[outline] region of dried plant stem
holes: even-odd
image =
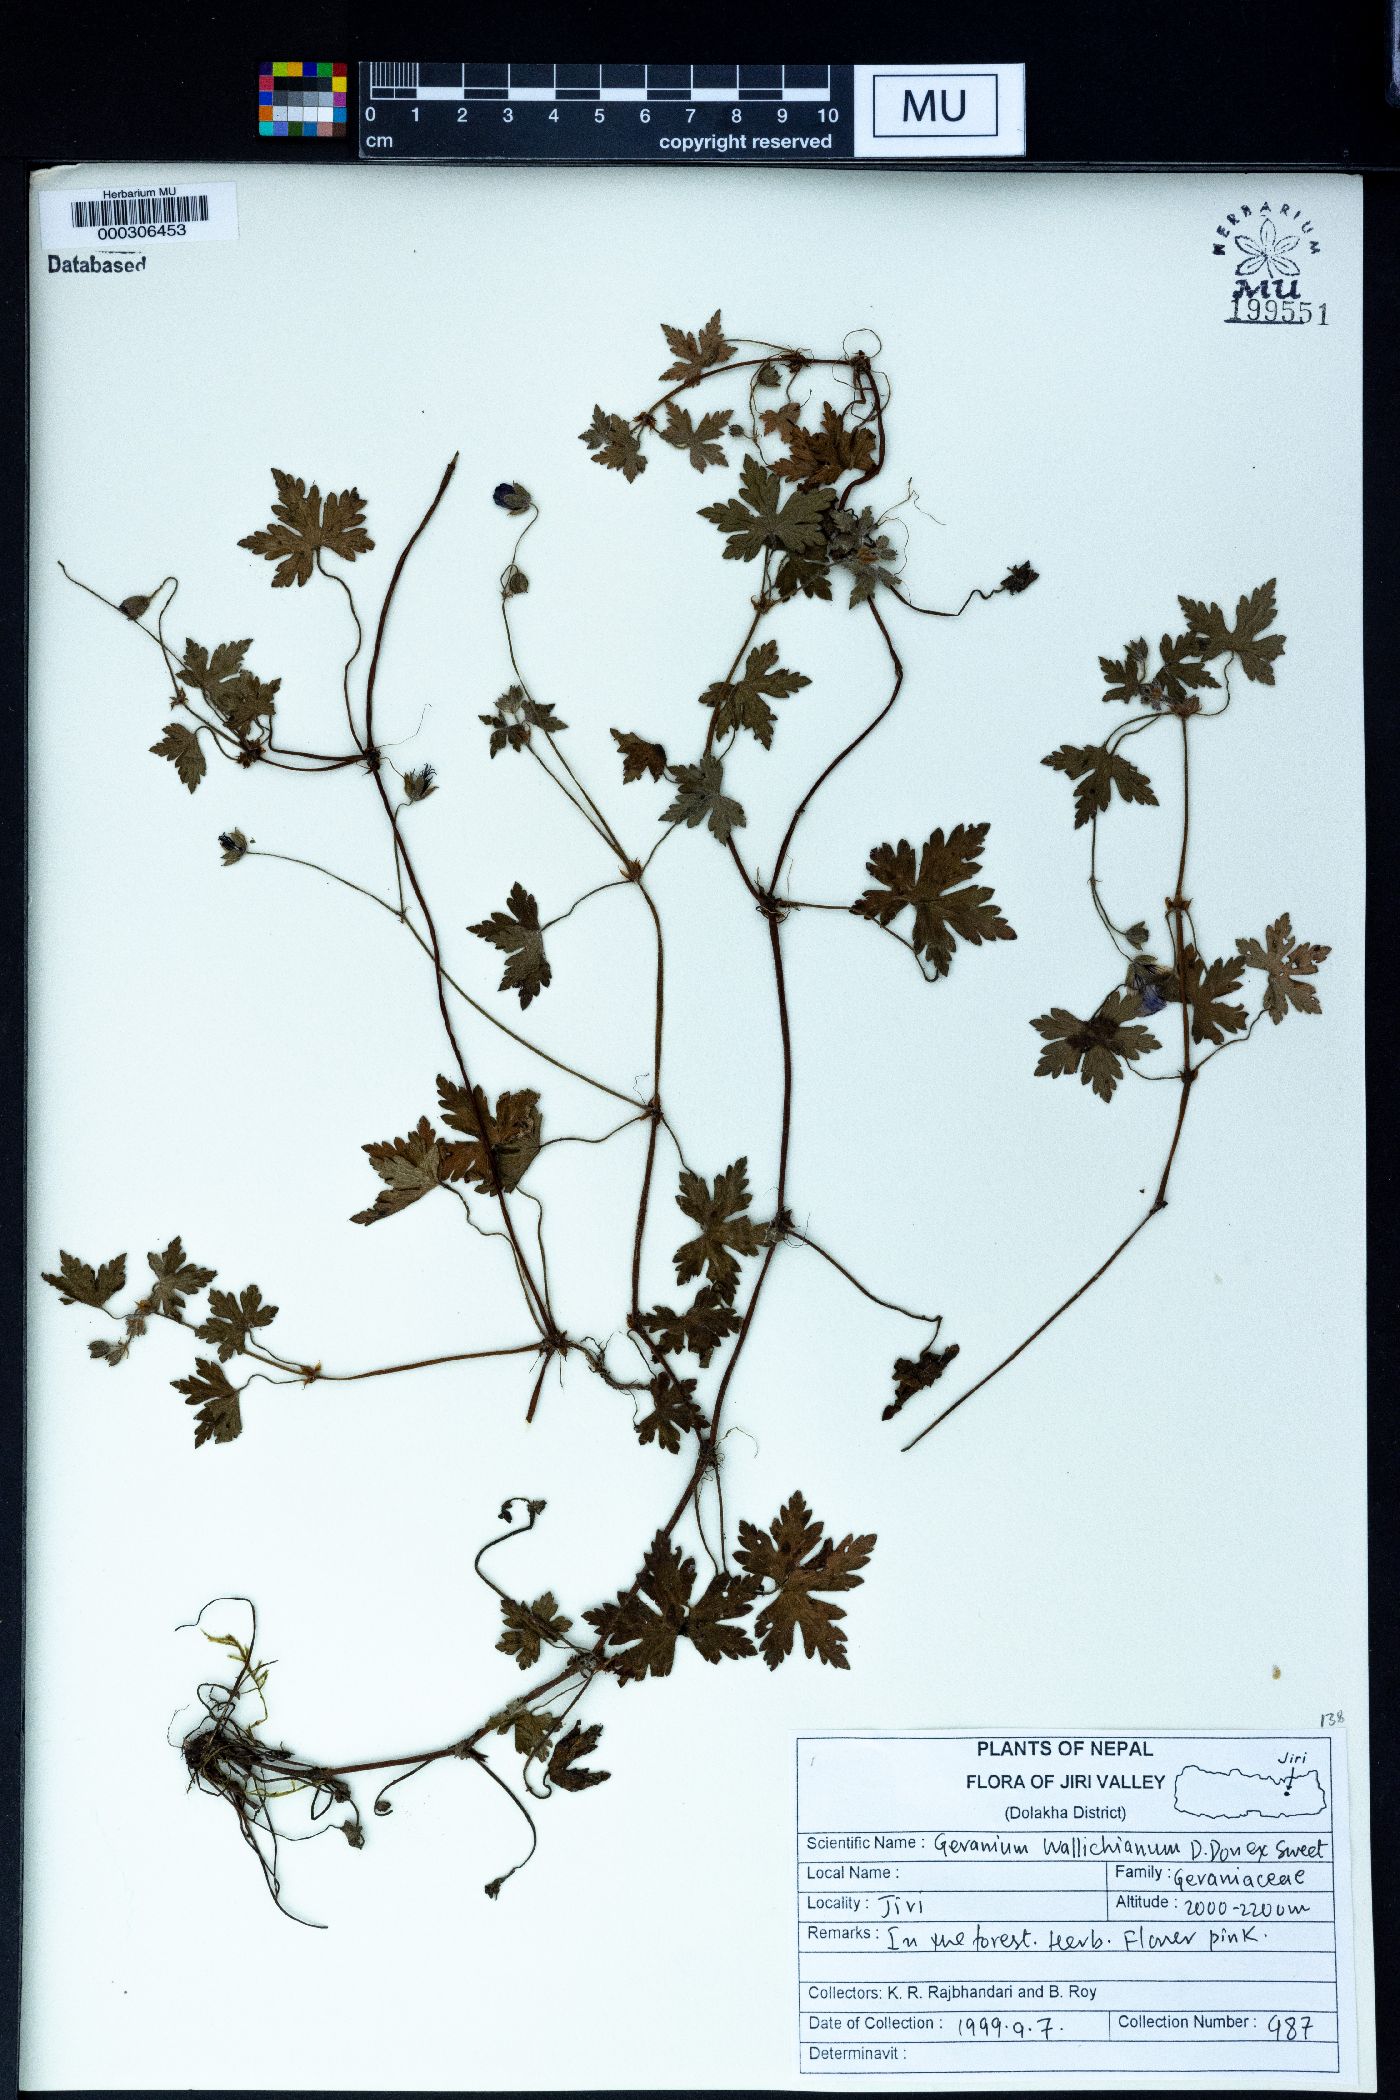
[[[776,909],[766,914],[780,1032],[782,1059],[782,1085],[778,1168],[775,1207],[779,1218],[785,1214],[793,1102],[793,1050],[781,932],[781,919]],[[760,1266],[735,1342],[720,1379],[709,1426],[708,1441],[712,1446],[717,1439],[724,1402],[751,1328],[764,1285],[780,1242],[774,1235],[761,1257]],[[702,1464],[697,1468],[696,1487],[709,1455],[702,1448]]]
[[[753,1322],[762,1290],[779,1243],[775,1240],[767,1246],[740,1327],[720,1381],[706,1433],[684,1489],[660,1531],[668,1539],[689,1510],[714,1463],[714,1451],[726,1396]],[[793,1054],[779,919],[775,913],[767,919],[782,1046],[783,1076],[776,1206],[781,1214],[785,1204],[793,1093]],[[358,1772],[424,1764],[447,1756],[467,1756],[492,1730],[488,1721],[466,1737],[428,1752],[358,1763],[318,1767],[317,1775],[345,1777]],[[523,1693],[520,1704],[533,1703],[575,1678],[613,1670],[613,1660],[605,1655],[605,1641],[601,1636],[587,1654]],[[625,1595],[635,1594],[636,1582]]]
[[[447,985],[479,1016],[532,1055],[595,1090],[644,1112],[646,1103],[553,1054],[503,1020],[475,998],[444,965],[442,975]],[[279,861],[318,873],[377,904],[408,931],[429,959],[433,960],[433,948],[406,912],[376,893],[320,863],[296,856],[250,846],[245,857]]]
[[[238,759],[243,751],[239,740],[225,725],[202,714],[182,691],[178,675],[181,664],[159,630],[148,627],[143,618],[122,613],[121,605],[73,574],[60,559],[58,565],[66,579],[122,617],[155,644],[161,653],[172,680],[172,704],[190,714],[209,732],[223,755]],[[270,742],[258,760],[282,770],[301,773],[335,771],[360,762],[360,752],[338,755],[301,751],[293,747],[277,747]],[[292,757],[314,762],[294,766],[284,762]]]
[[[539,1353],[543,1345],[538,1338],[524,1343],[452,1352],[346,1373],[330,1372],[318,1365],[301,1364],[263,1351],[250,1342],[243,1352],[255,1360],[294,1372],[308,1385],[315,1383],[356,1382],[450,1364]]]
[[[665,947],[662,923],[658,908],[640,873],[635,881],[653,923],[656,955],[653,1045],[652,1093],[648,1108],[649,1124],[643,1173],[634,1230],[631,1269],[631,1310],[634,1321],[641,1322],[641,1264],[662,1111],[661,1081],[665,1018]]]
[[[315,557],[317,570],[324,577],[338,585],[344,593],[355,629],[355,647],[343,664],[342,677],[342,693],[347,722],[352,741],[361,752],[363,747],[356,725],[350,688],[350,672],[363,647],[364,636],[353,594],[347,581],[336,572],[327,569],[324,562],[322,550],[318,548]]]
[[[543,733],[550,751],[568,780],[562,780],[545,762],[532,738],[527,747],[544,773],[565,796],[620,861],[623,881],[635,884],[653,924],[656,951],[651,1093],[648,1101],[639,1105],[650,1123],[633,1235],[630,1289],[631,1318],[637,1326],[641,1320],[641,1266],[654,1172],[658,1133],[664,1118],[661,1088],[665,1016],[665,941],[660,911],[645,882],[645,868],[627,850],[602,809],[559,746],[552,731]],[[511,665],[523,693],[534,698],[519,661],[509,610],[509,596],[503,589],[501,611]],[[533,505],[530,520],[516,541],[516,551],[538,518],[538,509]],[[542,1374],[527,1411],[527,1421],[532,1416],[538,1400]],[[652,1344],[653,1353],[664,1365],[665,1355]]]
[[[156,748],[192,791],[205,771],[205,752],[302,771],[364,767],[389,826],[395,890],[386,894],[300,856],[253,848],[240,830],[221,837],[226,865],[251,854],[323,873],[405,925],[431,964],[439,1016],[459,1082],[439,1080],[445,1122],[473,1142],[455,1147],[422,1116],[407,1136],[363,1147],[387,1188],[353,1222],[372,1225],[445,1186],[479,1235],[506,1239],[535,1336],[513,1344],[446,1352],[340,1373],[282,1355],[259,1337],[277,1312],[251,1284],[241,1294],[212,1288],[215,1273],[187,1259],[179,1237],[149,1259],[156,1282],[125,1320],[125,1338],[89,1346],[115,1364],[150,1312],[210,1286],[209,1315],[194,1331],[219,1349],[175,1385],[197,1407],[196,1443],[240,1435],[239,1394],[220,1367],[238,1353],[269,1383],[362,1382],[475,1360],[530,1358],[532,1381],[525,1421],[533,1421],[552,1364],[563,1381],[570,1356],[628,1402],[638,1441],[683,1458],[666,1496],[673,1504],[620,1597],[586,1610],[580,1635],[546,1590],[529,1605],[482,1568],[488,1549],[522,1533],[515,1523],[479,1551],[474,1567],[505,1610],[501,1648],[531,1670],[553,1649],[542,1676],[467,1734],[428,1751],[317,1766],[261,1739],[233,1710],[265,1674],[230,1635],[243,1666],[234,1683],[200,1690],[208,1725],[189,1731],[183,1746],[192,1781],[230,1801],[253,1848],[270,1835],[275,1895],[277,1838],[268,1804],[311,1787],[313,1824],[359,1772],[389,1774],[373,1805],[422,1768],[450,1757],[479,1764],[520,1810],[537,1842],[528,1800],[597,1784],[609,1774],[585,1765],[600,1729],[562,1726],[597,1675],[628,1681],[669,1672],[676,1641],[687,1638],[708,1661],[761,1654],[771,1669],[797,1650],[845,1668],[844,1611],[818,1594],[852,1587],[876,1542],[874,1535],[827,1536],[798,1491],[767,1527],[740,1524],[731,1565],[721,1467],[724,1414],[781,1245],[805,1244],[874,1306],[939,1330],[942,1321],[883,1296],[793,1221],[788,1202],[795,1105],[795,1053],[783,925],[799,902],[780,894],[798,829],[817,796],[893,711],[906,671],[874,591],[895,588],[898,553],[859,495],[886,467],[886,385],[863,350],[826,358],[749,341],[737,356],[716,312],[697,334],[665,328],[674,358],[654,404],[628,420],[597,407],[584,440],[600,464],[637,479],[648,432],[700,470],[730,464],[721,437],[746,443],[737,496],[701,509],[758,583],[727,673],[700,696],[711,710],[698,765],[674,761],[650,738],[615,728],[625,782],[670,779],[678,791],[646,856],[634,856],[556,735],[568,726],[532,694],[517,653],[511,610],[530,586],[516,559],[540,512],[519,482],[501,483],[493,501],[523,523],[500,581],[502,620],[514,682],[488,716],[491,756],[524,749],[618,866],[548,919],[522,881],[492,918],[468,929],[510,956],[501,985],[526,1007],[553,979],[543,936],[607,888],[636,886],[655,941],[654,981],[637,992],[648,1008],[652,1066],[645,1100],[544,1051],[470,995],[448,970],[436,918],[411,848],[407,810],[434,792],[434,767],[399,772],[376,735],[377,688],[398,588],[455,475],[456,456],[396,557],[371,634],[359,723],[350,678],[368,639],[349,583],[321,557],[323,548],[349,563],[372,550],[357,489],[328,494],[276,469],[273,523],[239,544],[277,564],[275,586],[326,576],[346,595],[355,639],[339,675],[352,753],[273,752],[274,690],[241,664],[247,642],[170,652],[157,617],[154,639],[195,732],[179,721]],[[774,1216],[754,1216],[746,1150],[710,1182],[690,1169],[664,1102],[669,940],[648,870],[666,838],[703,825],[721,844],[765,926],[781,1057]],[[851,607],[868,606],[891,670],[878,710],[835,751],[791,811],[766,878],[747,863],[734,834],[746,817],[722,781],[745,731],[767,750],[778,718],[762,696],[784,699],[812,680],[779,664],[776,640],[754,641],[768,615],[798,595],[830,600],[837,580]],[[627,1255],[628,1378],[608,1366],[611,1335],[570,1337],[554,1316],[543,1201],[519,1182],[547,1145],[604,1144],[639,1120],[648,1125]],[[455,998],[534,1056],[629,1107],[629,1117],[595,1136],[565,1130],[544,1138],[536,1092],[501,1093],[494,1113],[471,1076]],[[875,846],[867,864],[879,887],[850,907],[944,974],[956,915],[930,903],[939,830],[907,877],[908,844]],[[678,1283],[700,1282],[692,1304],[643,1308],[647,1237],[656,1211],[659,1132],[666,1130],[681,1160],[677,1207],[701,1229],[673,1254]],[[96,1269],[63,1252],[54,1282],[68,1302],[105,1305],[125,1281],[125,1254]],[[750,376],[746,426],[726,407],[693,419],[679,399],[735,373]],[[804,423],[799,374],[815,366],[840,376],[840,402],[822,401],[819,426]],[[981,888],[957,932],[968,943],[1015,937]],[[957,1350],[894,1364],[897,1394],[925,1388]],[[524,1798],[490,1766],[486,1742],[513,1733]],[[983,826],[958,826],[950,862],[976,874]],[[1029,562],[943,618],[1035,580]],[[722,1352],[705,1401],[680,1362],[689,1352],[706,1371]],[[1189,909],[1178,896],[1174,944],[1183,970]],[[484,1224],[460,1186],[468,1181],[497,1206]],[[893,932],[888,920],[913,903],[917,940]],[[696,1539],[714,1574],[694,1596]],[[140,623],[156,594],[114,608]],[[209,720],[178,690],[183,680],[218,718]],[[358,1819],[340,1826],[355,1846],[364,1841]],[[529,1499],[527,1532],[545,1504]],[[778,400],[760,413],[762,388]]]
[[[794,1226],[789,1226],[784,1234],[787,1239],[804,1245],[816,1253],[847,1280],[859,1293],[881,1308],[900,1314],[923,1325],[937,1325],[941,1316],[917,1311],[880,1296],[863,1283],[852,1271],[826,1248]]]
[[[795,809],[785,832],[775,861],[773,881],[778,881],[799,823],[818,792],[840,767],[874,732],[890,713],[899,697],[904,679],[904,667],[882,615],[872,598],[868,608],[880,632],[894,669],[894,682],[887,699],[874,717],[835,756],[821,771]]]
[[[1177,1080],[1180,1090],[1172,1133],[1165,1161],[1151,1202],[1132,1228],[1090,1275],[995,1366],[938,1413],[902,1449],[906,1453],[1000,1375],[1101,1280],[1146,1227],[1167,1205],[1167,1192],[1187,1116],[1197,1069],[1193,1062],[1190,1001],[1186,994],[1186,921],[1190,903],[1184,893],[1190,834],[1190,775],[1189,716],[1180,715],[1182,755],[1182,819],[1175,892],[1167,901],[1177,979],[1182,991],[1182,1068]]]
[[[475,1100],[475,1093],[448,1003],[446,972],[435,921],[400,827],[399,816],[383,778],[380,752],[374,738],[374,699],[379,663],[391,606],[409,555],[435,515],[455,472],[458,455],[453,455],[429,506],[398,556],[380,611],[366,682],[364,751],[366,763],[387,818],[406,879],[421,911],[434,973],[440,1017],[469,1102]],[[479,1132],[482,1151],[489,1165],[493,1196],[497,1202],[529,1310],[545,1336],[555,1338],[558,1331],[548,1300],[547,1286],[537,1281],[519,1238],[488,1129],[483,1125]],[[538,1396],[538,1387],[530,1405],[531,1416]]]

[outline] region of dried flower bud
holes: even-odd
[[[403,786],[406,799],[409,803],[419,803],[436,791],[435,769],[430,763],[421,768],[407,772],[403,776]]]
[[[512,563],[507,569],[502,581],[503,594],[508,597],[525,593],[529,588],[529,580],[525,573],[516,565]]]
[[[120,602],[119,611],[131,621],[138,621],[144,616],[153,601],[153,595],[134,594]]]
[[[759,387],[776,388],[781,384],[781,378],[777,366],[771,362],[765,362],[756,374],[755,385]]]
[[[1143,1015],[1151,1016],[1161,1012],[1167,1003],[1165,992],[1170,973],[1163,972],[1150,955],[1130,964],[1126,979],[1127,985],[1138,997]]]
[[[222,856],[222,864],[226,866],[235,864],[245,856],[249,848],[250,841],[241,830],[236,829],[220,834],[218,842],[223,851]]]
[[[1000,591],[1014,595],[1026,591],[1038,578],[1038,573],[1028,560],[1011,568],[998,587]]]
[[[493,500],[496,505],[512,515],[521,515],[533,507],[533,500],[526,488],[518,482],[502,482],[493,490]]]

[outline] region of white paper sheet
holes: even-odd
[[[495,583],[512,541],[491,488],[518,477],[542,502],[516,625],[531,667],[622,822],[651,835],[655,791],[618,785],[612,725],[689,748],[753,586],[694,511],[724,492],[662,450],[635,488],[592,464],[576,438],[594,408],[641,404],[664,360],[660,321],[820,347],[873,328],[893,387],[889,470],[916,595],[946,605],[1029,556],[1041,581],[951,623],[899,614],[902,706],[812,811],[790,870],[798,894],[850,901],[873,841],[988,820],[988,873],[1019,940],[961,952],[944,983],[848,914],[799,913],[785,929],[799,1041],[790,1195],[800,1221],[894,1300],[943,1312],[970,1374],[990,1366],[1072,1289],[1138,1216],[1167,1147],[1175,1090],[1135,1084],[1106,1110],[1084,1087],[1035,1079],[1031,1016],[1100,992],[1105,963],[1066,785],[1041,756],[1101,734],[1099,653],[1174,626],[1178,591],[1224,602],[1276,576],[1285,658],[1198,742],[1192,884],[1211,955],[1279,917],[1330,948],[1319,1017],[1290,1019],[1202,1077],[1164,1215],[1024,1360],[907,1457],[881,1414],[893,1359],[927,1334],[855,1296],[821,1260],[787,1249],[733,1390],[723,1476],[729,1510],[762,1521],[799,1485],[826,1526],[880,1537],[847,1617],[852,1668],[679,1665],[664,1682],[592,1692],[610,1783],[541,1805],[539,1856],[492,1904],[481,1886],[519,1855],[522,1826],[507,1800],[455,1760],[403,1787],[359,1854],[335,1840],[286,1848],[285,1893],[317,1933],[278,1916],[223,1804],[186,1793],[177,1743],[212,1650],[177,1626],[218,1592],[257,1598],[274,1738],[330,1760],[446,1742],[519,1688],[471,1559],[509,1493],[549,1500],[511,1578],[577,1612],[625,1583],[683,1476],[592,1379],[549,1380],[532,1425],[512,1360],[355,1387],[251,1387],[238,1442],[192,1450],[182,1337],[157,1333],[113,1371],[85,1354],[99,1322],[35,1282],[31,1317],[25,2086],[796,2087],[792,1763],[799,1734],[1025,1728],[1087,1713],[1135,1731],[1310,1733],[1346,1722],[1361,2090],[1373,2084],[1366,1856],[1359,184],[1333,175],[953,176],[722,171],[81,168],[42,179],[49,189],[236,184],[236,240],[153,242],[141,272],[64,272],[39,237],[33,260],[31,1267],[184,1243],[231,1285],[258,1278],[289,1349],[351,1365],[520,1338],[498,1265],[424,1205],[372,1233],[345,1223],[376,1187],[360,1149],[429,1113],[443,1051],[430,974],[394,918],[298,867],[219,864],[218,832],[393,885],[364,773],[304,782],[224,767],[191,798],[148,749],[169,716],[156,652],[57,568],[118,599],[178,572],[173,638],[256,637],[251,659],[311,748],[337,735],[349,621],[326,588],[280,591],[237,541],[268,518],[271,467],[366,494],[376,554],[352,573],[370,610],[451,455],[458,475],[404,576],[380,678],[381,737],[441,778],[415,832],[462,982],[491,1003],[501,959],[465,933],[523,879],[549,910],[614,871],[590,834],[510,756],[488,763],[479,719],[509,681]],[[656,862],[674,940],[666,1085],[705,1173],[746,1152],[757,1206],[773,1201],[780,1056],[764,927],[714,841],[687,831]],[[788,702],[768,764],[745,766],[746,844],[760,861],[797,789],[879,704],[886,667],[857,615],[800,603],[776,627],[813,687]],[[558,929],[554,987],[518,1025],[632,1086],[650,1065],[647,925],[619,894]],[[640,1158],[635,1134],[547,1155],[561,1294],[579,1328],[616,1318]],[[1309,325],[1231,325],[1237,246],[1265,218],[1305,240]],[[484,1031],[472,1038],[487,1089],[539,1084],[555,1128],[602,1130],[597,1104]],[[1166,813],[1130,810],[1104,836],[1116,879],[1143,838],[1170,859]],[[670,1182],[649,1263],[659,1298],[670,1284]]]

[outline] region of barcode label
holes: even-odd
[[[237,238],[237,222],[234,183],[214,183],[195,188],[159,183],[86,190],[40,190],[40,233],[47,248],[167,249],[189,241]]]
[[[206,193],[86,199],[80,198],[71,201],[71,223],[74,228],[142,227],[195,220],[208,221],[209,201]]]

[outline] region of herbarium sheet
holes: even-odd
[[[33,262],[29,1554],[25,2078],[27,2086],[577,2088],[1054,2082],[1027,2047],[1062,2040],[1078,2083],[1369,2085],[1364,1472],[1359,185],[1338,177],[227,168],[56,170],[37,184]],[[1064,1932],[1016,1897],[1017,1827],[1040,1832],[1035,1875],[1131,1827],[1160,1740],[1220,1738],[1220,1764],[1177,1773],[1173,1812],[1221,1833],[1066,1957]],[[904,1878],[871,1895],[856,1809],[817,1815],[817,1750],[958,1740],[971,1760],[956,1803],[914,1800]],[[1201,2017],[1129,1981],[1154,1932],[1170,1932]],[[953,1869],[957,1820],[1010,1867]]]

